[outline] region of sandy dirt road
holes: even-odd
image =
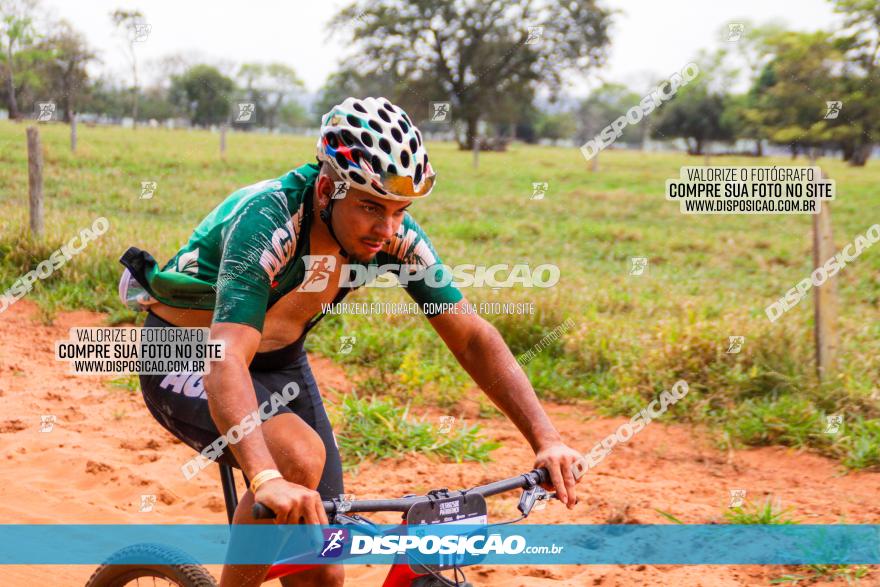
[[[37,322],[36,306],[24,299],[8,309],[0,318],[0,513],[4,523],[224,523],[225,514],[217,467],[211,467],[191,481],[185,480],[178,467],[195,454],[158,425],[144,408],[140,395],[106,385],[105,379],[68,374],[66,365],[54,360],[54,341],[66,339],[69,327],[104,325],[104,316],[86,312],[61,313],[50,327]],[[718,450],[703,432],[681,425],[653,424],[619,448],[580,484],[581,503],[571,512],[554,502],[528,519],[534,523],[665,523],[655,509],[671,512],[687,523],[721,521],[730,488],[744,488],[756,502],[772,496],[806,523],[878,523],[880,519],[880,473],[843,474],[835,461],[778,447],[725,453]],[[765,585],[794,568],[741,566],[548,566],[471,567],[467,574],[474,586],[686,586],[723,587]],[[484,420],[484,433],[505,443],[488,465],[438,463],[418,454],[364,466],[346,477],[347,490],[360,498],[377,497],[392,487],[400,494],[422,492],[435,487],[463,487],[514,474],[531,466],[533,454],[512,425],[502,419]],[[625,419],[599,418],[588,409],[549,405],[547,409],[571,446],[585,451]],[[11,567],[0,568],[0,586],[82,586],[94,568],[77,566]],[[342,370],[326,358],[312,356],[312,366],[322,391],[331,398],[351,388]],[[347,585],[380,586],[387,566],[349,566]],[[515,517],[515,497],[490,499],[491,519]],[[58,418],[52,432],[40,432],[40,415],[52,414]],[[152,512],[139,512],[141,494],[158,497]],[[880,570],[875,569],[860,585],[880,585]],[[392,524],[395,516],[375,520]]]

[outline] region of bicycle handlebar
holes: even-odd
[[[486,497],[518,489],[526,489],[549,482],[549,474],[545,468],[539,468],[524,474],[467,489],[449,492],[450,497],[476,493]],[[346,513],[406,512],[416,503],[428,501],[428,496],[415,496],[395,499],[359,500],[350,502]],[[253,505],[252,512],[255,519],[271,519],[275,517],[275,513],[262,503],[257,502]],[[337,502],[331,501],[322,501],[323,507],[328,515],[336,513]]]

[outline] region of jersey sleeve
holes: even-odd
[[[463,295],[453,283],[451,270],[442,261],[427,235],[408,212],[404,218],[388,249],[392,262],[402,265],[423,267],[424,271],[417,272],[411,271],[405,278],[404,288],[413,300],[421,306],[426,316],[433,317],[441,312],[432,311],[431,307],[440,304],[454,304],[462,299]]]
[[[216,282],[216,302],[214,310],[214,322],[247,324],[262,332],[263,326],[273,280],[282,267],[290,240],[283,238],[287,230],[285,224],[289,219],[283,197],[276,193],[255,195],[244,202],[225,226],[221,235],[222,254]]]

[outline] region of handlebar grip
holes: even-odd
[[[549,473],[546,468],[542,467],[534,470],[533,472],[537,478],[537,483],[539,484],[550,483],[550,477]]]
[[[274,519],[276,516],[275,512],[263,504],[258,502],[255,502],[252,508],[252,514],[255,519]]]

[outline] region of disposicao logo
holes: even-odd
[[[324,558],[334,558],[340,556],[344,549],[344,544],[350,537],[348,529],[330,529],[323,529],[324,541],[319,557]]]

